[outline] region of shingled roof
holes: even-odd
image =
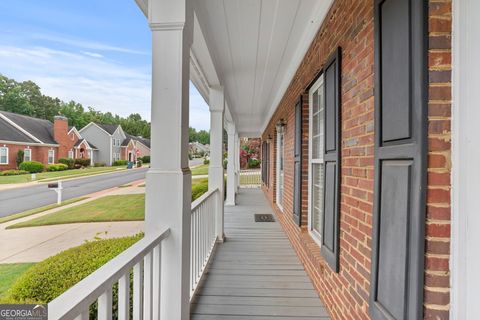
[[[3,111],[0,111],[1,114],[16,125],[45,144],[58,144],[53,137],[53,125],[50,121]],[[27,135],[4,119],[0,118],[1,122],[0,129],[0,140],[31,143],[40,143]]]
[[[111,135],[116,131],[119,125],[118,124],[110,125],[112,124],[108,124],[94,123],[98,126],[104,130]]]

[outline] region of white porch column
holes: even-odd
[[[217,202],[216,230],[219,241],[223,241],[224,235],[224,179],[223,156],[223,128],[225,101],[223,87],[210,88],[210,113],[211,119],[210,124],[211,128],[210,133],[210,159],[208,185],[209,189],[212,190],[218,188],[220,192]]]
[[[237,178],[236,177],[235,167],[236,163],[235,159],[236,151],[235,134],[236,132],[234,123],[227,123],[228,143],[228,152],[227,175],[227,195],[225,204],[231,206],[235,206],[235,199]]]
[[[240,139],[238,133],[238,131],[235,135],[235,146],[236,144],[235,151],[235,158],[236,178],[236,192],[238,193],[239,188],[240,184]]]
[[[193,38],[193,12],[191,0],[148,0],[148,18],[152,34],[152,99],[151,122],[151,167],[147,174],[146,195],[145,231],[147,236],[158,233],[162,228],[170,227],[171,235],[163,242],[161,254],[161,306],[153,305],[153,319],[189,320],[189,292],[191,197],[191,175],[188,163],[189,89],[189,61],[190,49]]]

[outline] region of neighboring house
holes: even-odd
[[[115,160],[121,160],[136,161],[137,158],[145,155],[150,155],[150,140],[129,135],[125,133],[120,125],[101,124],[92,122],[80,130],[80,134],[89,141],[90,146],[94,155],[95,162],[103,162],[111,166]],[[94,144],[95,148],[92,147]]]
[[[202,153],[202,151],[205,155],[209,153],[209,144],[205,145],[196,141],[194,142],[189,143],[190,152],[195,154]]]
[[[0,111],[0,170],[13,169],[17,167],[16,161],[17,155],[20,150],[24,150],[24,161],[37,161],[46,165],[58,162],[58,158],[74,157],[74,147],[80,137],[78,131],[73,127],[69,128],[67,118],[60,116],[56,116],[53,123],[47,120],[16,114],[8,112]]]

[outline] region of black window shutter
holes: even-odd
[[[339,195],[340,187],[340,155],[341,151],[340,136],[341,123],[340,102],[340,81],[341,51],[339,47],[328,60],[324,69],[324,92],[325,102],[324,117],[325,121],[324,130],[324,139],[325,143],[324,154],[324,205],[323,226],[322,243],[321,252],[327,262],[334,271],[338,273],[339,267],[339,241],[340,199]]]
[[[427,43],[426,8],[427,1],[413,0],[375,0],[375,179],[372,248],[372,263],[369,312],[374,320],[423,319],[424,246],[426,177],[427,124],[426,117],[428,72],[426,58]]]
[[[294,158],[294,184],[293,207],[293,217],[296,223],[299,225],[301,224],[301,202],[302,170],[302,164],[301,160],[302,156],[302,101],[301,96],[295,106],[295,123]]]

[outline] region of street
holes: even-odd
[[[63,182],[63,200],[79,197],[95,192],[115,187],[145,178],[145,174],[148,168],[139,168],[141,169],[125,170],[123,171],[76,179]],[[35,186],[6,190],[0,192],[0,217],[4,217],[13,214],[55,203],[58,196],[55,191],[48,189],[47,184],[41,183]]]

